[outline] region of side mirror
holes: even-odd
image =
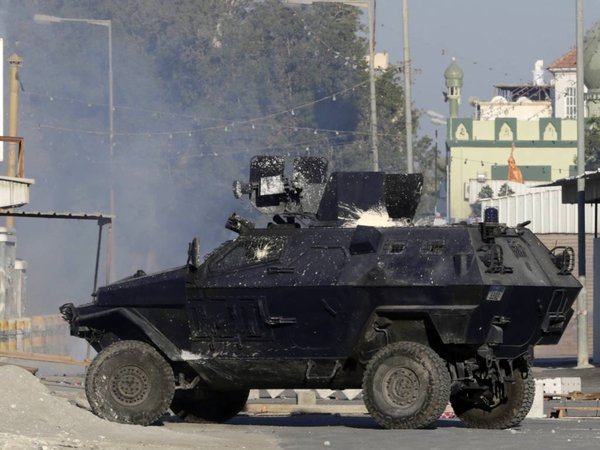
[[[188,250],[188,258],[187,263],[192,269],[196,270],[201,266],[200,257],[200,250],[198,238],[194,238],[189,245]]]

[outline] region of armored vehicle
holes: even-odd
[[[225,421],[243,410],[250,389],[279,388],[362,388],[365,405],[376,422],[386,428],[417,428],[430,426],[442,413],[449,402],[467,427],[504,428],[519,424],[531,408],[535,387],[530,368],[534,345],[557,343],[572,315],[572,305],[581,287],[571,273],[574,257],[572,248],[547,249],[523,223],[511,228],[497,222],[497,210],[487,210],[484,223],[436,227],[412,225],[422,185],[422,176],[373,172],[328,173],[328,162],[319,158],[296,158],[292,174],[286,177],[283,158],[263,156],[252,158],[249,183],[234,183],[236,197],[247,196],[258,210],[274,218],[262,228],[234,213],[225,224],[238,237],[221,245],[200,261],[198,240],[189,245],[187,265],[152,275],[139,271],[130,277],[97,289],[91,303],[79,306],[69,303],[60,307],[73,335],[85,338],[98,353],[88,369],[85,390],[92,409],[100,417],[124,423],[151,424],[169,409],[189,421]]]

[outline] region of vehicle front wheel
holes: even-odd
[[[219,423],[227,421],[238,414],[244,407],[248,398],[249,390],[224,391],[211,391],[203,389],[195,388],[193,389],[176,391],[170,407],[171,411],[186,421],[196,423]]]
[[[471,398],[464,392],[459,391],[451,397],[451,404],[456,414],[466,426],[473,428],[496,429],[503,429],[516,426],[525,418],[531,408],[535,393],[535,382],[530,372],[514,368],[514,383],[505,382],[502,390],[504,394],[489,404],[484,404]]]
[[[401,342],[388,345],[375,354],[368,363],[363,379],[363,397],[368,411],[378,424],[385,428],[394,429],[423,428],[429,426],[440,417],[448,404],[450,393],[450,375],[444,362],[436,352],[429,347],[413,342]]]
[[[174,377],[172,369],[163,356],[150,345],[140,341],[120,341],[110,345],[99,353],[88,368],[85,385],[86,395],[92,410],[98,416],[111,421],[130,424],[149,425],[161,417],[167,410],[174,394]]]

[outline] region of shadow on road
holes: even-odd
[[[234,425],[270,426],[293,427],[328,427],[333,426],[360,429],[378,429],[380,428],[374,420],[368,416],[349,416],[330,414],[311,415],[298,414],[287,416],[255,416],[239,415],[227,422],[227,424]],[[464,425],[458,420],[439,420],[434,423],[432,429],[439,428],[464,428]]]

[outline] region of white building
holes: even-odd
[[[560,118],[575,119],[577,114],[576,64],[576,49],[574,48],[553,62],[547,69],[552,74],[553,78],[551,82],[554,86],[554,113],[555,117]],[[586,87],[583,92],[587,92]]]

